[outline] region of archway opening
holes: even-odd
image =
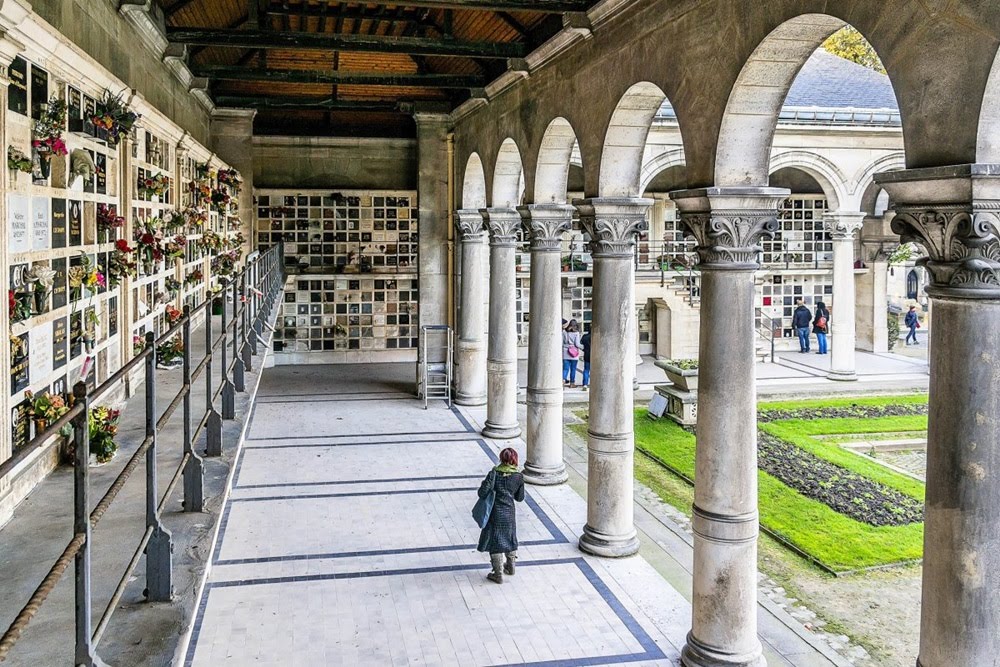
[[[543,135],[539,150],[535,175],[533,202],[537,204],[565,203],[567,199],[569,181],[574,148],[578,146],[576,135],[570,123],[564,118],[559,117],[550,122]]]
[[[481,159],[477,153],[472,153],[467,161],[463,179],[462,204],[462,209],[478,209],[487,206],[485,173]]]
[[[604,197],[635,197],[641,193],[641,171],[648,134],[654,118],[666,99],[665,93],[655,84],[648,82],[640,82],[633,85],[623,94],[614,111],[605,137],[599,174],[599,196]]]
[[[523,169],[520,151],[513,139],[508,138],[503,141],[498,152],[494,173],[491,206],[511,208],[521,204],[524,189]]]

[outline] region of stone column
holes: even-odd
[[[924,264],[931,278],[927,289],[934,311],[930,353],[930,382],[920,646],[917,667],[946,667],[962,665],[995,665],[1000,653],[1000,550],[1000,411],[1000,235],[1000,165],[971,165],[881,173],[875,177],[896,205],[892,228],[904,242],[918,242],[929,254]]]
[[[757,631],[757,432],[754,340],[752,335],[755,312],[754,271],[758,271],[762,239],[772,237],[777,229],[777,210],[789,190],[773,188],[733,187],[671,192],[686,228],[696,238],[702,280],[699,354],[700,358],[695,486],[692,527],[694,535],[693,607],[692,627],[681,655],[684,667],[757,667],[765,664]]]
[[[447,213],[449,208],[447,170],[441,167],[448,164],[448,151],[447,136],[450,120],[447,114],[422,111],[414,112],[417,132],[419,230],[418,255],[419,309],[416,317],[419,325],[448,325],[448,258],[449,246]],[[417,372],[417,395],[423,396],[423,370],[426,362],[423,358],[423,332],[419,331]]]
[[[249,109],[223,108],[219,107],[212,112],[210,129],[213,149],[219,157],[239,172],[243,182],[238,199],[239,216],[247,243],[244,247],[245,254],[256,247],[256,207],[254,203],[253,121],[257,111]]]
[[[9,87],[8,69],[14,58],[24,49],[24,45],[14,40],[5,33],[0,33],[0,145],[8,146],[10,142],[7,131],[8,85]],[[8,241],[9,237],[7,203],[7,195],[11,185],[9,181],[9,170],[3,169],[0,175],[0,275],[8,282],[10,274]],[[11,412],[9,383],[0,388],[0,415],[4,415],[0,422],[0,462],[5,461],[12,455],[12,436],[10,418]],[[0,344],[0,366],[6,374],[10,368],[10,344],[9,340]],[[10,332],[9,310],[6,306],[0,310],[0,330]],[[7,481],[0,479],[0,498],[9,486]],[[6,517],[0,517],[1,522]]]
[[[455,402],[460,405],[476,406],[485,404],[487,395],[486,387],[487,369],[485,331],[485,276],[481,269],[485,256],[483,218],[479,210],[457,210],[454,217],[460,238],[462,271],[460,285],[460,304],[455,359]]]
[[[854,257],[854,248],[857,231],[863,227],[864,214],[859,212],[831,212],[824,215],[824,224],[833,237],[833,295],[831,316],[828,329],[831,335],[831,372],[827,375],[830,379],[843,381],[856,380],[856,343]]]
[[[565,482],[568,477],[563,459],[562,434],[563,422],[562,354],[561,235],[572,228],[573,207],[569,205],[549,204],[518,207],[531,241],[529,347],[527,401],[527,454],[524,469],[525,480],[532,484],[549,485]]]
[[[579,542],[581,550],[598,556],[621,557],[636,554],[639,546],[633,518],[634,441],[633,426],[634,415],[633,384],[635,369],[636,321],[634,303],[634,250],[637,234],[647,228],[646,215],[653,202],[649,199],[629,198],[600,198],[575,201],[583,228],[590,238],[590,248],[593,259],[593,317],[591,329],[591,386],[589,400],[587,521]]]
[[[481,210],[490,238],[489,262],[490,266],[489,323],[487,370],[487,418],[483,432],[484,436],[497,439],[511,439],[521,435],[517,415],[517,353],[515,275],[516,234],[522,222],[519,213],[513,208],[489,208]]]

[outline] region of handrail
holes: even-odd
[[[273,312],[284,286],[282,243],[247,257],[244,268],[224,285],[219,297],[222,301],[222,325],[218,338],[213,340],[209,298],[195,308],[185,307],[182,317],[157,339],[148,331],[144,348],[100,385],[89,391],[82,379],[73,386],[73,406],[0,466],[0,478],[12,472],[28,457],[53,439],[65,425],[72,425],[74,448],[74,535],[0,639],[0,663],[8,657],[23,632],[65,572],[71,560],[75,560],[75,665],[101,665],[96,649],[131,578],[145,553],[147,598],[151,601],[168,601],[172,595],[171,537],[161,524],[161,514],[180,480],[184,480],[183,509],[189,513],[203,510],[203,459],[193,451],[193,442],[207,429],[206,456],[222,455],[222,419],[234,419],[232,405],[227,406],[227,387],[232,401],[230,374],[238,378],[234,391],[245,391],[243,376],[257,351],[257,342],[268,319]],[[145,365],[146,435],[92,511],[89,506],[89,422],[93,404],[116,388],[141,365]],[[93,613],[91,583],[92,532],[144,458],[146,465],[146,528],[107,605],[102,610],[95,630],[91,632]],[[158,417],[156,404],[157,346],[179,334],[183,339],[183,384]],[[184,417],[181,460],[162,496],[157,490],[156,450],[165,444],[158,440],[158,433],[170,420],[180,406]],[[192,369],[191,363],[192,321],[195,315],[205,311],[205,357]],[[192,430],[192,384],[204,374],[207,402],[196,429]],[[214,390],[212,380],[212,359],[221,348],[223,382]],[[232,323],[226,324],[226,300],[232,292]],[[215,410],[214,403],[221,393],[223,400],[222,416]],[[226,349],[232,339],[233,362],[226,363]]]
[[[770,349],[770,361],[774,364],[775,356],[775,347],[774,320],[763,313],[761,307],[755,308],[755,333],[769,343]]]

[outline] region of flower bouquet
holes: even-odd
[[[150,219],[136,223],[135,233],[135,249],[143,264],[143,273],[150,276],[154,271],[154,265],[163,259],[164,255],[162,231],[156,225],[157,219]]]
[[[7,163],[10,176],[10,185],[16,184],[17,173],[20,172],[31,174],[33,170],[32,160],[18,149],[12,146],[8,146],[7,157]]]
[[[106,463],[114,457],[119,447],[115,441],[118,430],[118,425],[120,418],[120,411],[106,406],[96,406],[91,411],[89,417],[89,435],[90,453],[98,464]]]
[[[102,203],[97,204],[97,220],[98,242],[106,242],[114,237],[114,230],[124,227],[126,221],[124,217],[117,214],[116,206]]]
[[[217,211],[221,213],[225,212],[226,207],[228,206],[232,199],[229,193],[224,188],[218,188],[211,191],[211,203],[213,208]]]
[[[200,247],[204,250],[215,254],[222,250],[223,248],[224,239],[217,233],[211,230],[207,230],[198,241]]]
[[[182,215],[185,223],[189,229],[199,229],[209,222],[209,214],[207,210],[201,207],[190,207],[183,210]]]
[[[136,262],[132,258],[133,248],[128,245],[127,240],[120,239],[115,242],[115,247],[109,257],[108,274],[108,284],[113,287],[117,286],[126,277],[135,277],[137,268]]]
[[[33,265],[26,278],[34,284],[33,294],[35,305],[35,313],[40,314],[48,311],[48,297],[52,290],[57,272],[44,263],[38,263]]]
[[[164,245],[164,253],[169,259],[183,258],[187,242],[186,236],[178,235],[172,239],[167,241]]]
[[[85,288],[90,292],[91,296],[101,288],[106,287],[106,280],[104,275],[92,264],[89,256],[81,251],[82,260],[80,264],[69,268],[68,275],[68,279],[72,297],[74,300],[79,299],[82,295],[82,289]]]
[[[146,340],[144,336],[138,335],[134,335],[132,339],[133,351],[133,356],[137,356],[142,353],[146,346]]]
[[[50,162],[52,155],[65,156],[68,152],[62,134],[66,124],[66,102],[53,96],[42,110],[39,118],[35,120],[33,128],[32,146],[38,161],[38,171],[36,175],[38,180],[44,180],[48,178],[50,171]]]
[[[230,250],[214,256],[211,263],[213,273],[220,276],[227,276],[231,275],[235,272],[236,264],[240,260],[241,253],[235,250]]]
[[[220,184],[226,185],[232,187],[238,193],[242,184],[242,180],[240,177],[239,172],[235,169],[220,169],[217,175],[217,179]]]
[[[165,194],[170,184],[170,179],[165,173],[158,173],[138,180],[137,187],[138,193],[140,197],[151,198],[153,195],[159,197]]]
[[[102,129],[106,132],[106,138],[108,145],[114,147],[118,145],[122,136],[131,132],[140,115],[132,111],[123,100],[124,91],[114,96],[110,91],[106,89],[101,99],[97,101],[95,113],[89,117],[95,126]]]
[[[34,420],[36,437],[47,429],[49,425],[55,422],[70,409],[61,395],[46,392],[36,395],[29,391],[25,391],[25,399],[29,401],[28,413]]]
[[[182,285],[181,281],[174,278],[166,278],[164,282],[164,289],[171,293],[175,294],[180,291]]]
[[[157,368],[168,370],[176,368],[183,364],[184,345],[181,336],[177,335],[156,347]]]
[[[193,285],[201,283],[203,281],[204,277],[203,271],[200,269],[195,269],[187,275],[184,281],[186,285]]]
[[[30,295],[19,293],[12,289],[9,289],[9,319],[12,324],[31,318],[32,312],[30,300]]]
[[[182,311],[170,305],[167,305],[164,312],[164,316],[167,326],[171,327],[179,321],[183,315]]]

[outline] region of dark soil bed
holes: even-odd
[[[758,421],[763,423],[783,420],[798,419],[857,418],[875,418],[895,416],[924,415],[928,413],[928,404],[895,404],[882,406],[872,406],[852,405],[848,407],[804,408],[792,410],[769,410],[763,409],[758,411]]]
[[[758,467],[811,499],[820,501],[836,511],[858,521],[874,526],[900,526],[923,521],[923,505],[919,500],[826,461],[796,446],[764,432],[758,432]]]

